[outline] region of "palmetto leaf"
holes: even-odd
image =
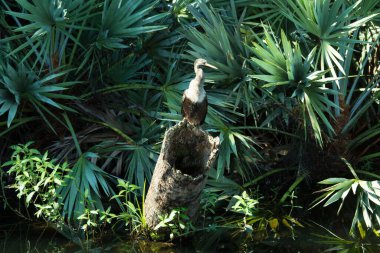
[[[318,202],[316,205],[322,202],[327,199],[323,207],[325,207],[338,201],[341,200],[341,204],[338,210],[338,214],[341,209],[345,199],[348,195],[351,190],[357,197],[357,201],[356,212],[355,216],[352,221],[351,233],[355,232],[353,230],[358,223],[366,224],[367,228],[375,227],[375,224],[380,225],[379,221],[375,217],[379,217],[380,195],[380,191],[376,188],[379,184],[379,181],[365,181],[357,179],[343,179],[344,181],[339,180],[340,182],[332,186],[322,190],[327,192],[322,196],[326,196],[320,201],[317,201],[321,198],[319,198],[314,202]],[[338,180],[334,179],[323,180],[325,182],[329,181],[329,184]],[[361,188],[357,190],[358,184]],[[362,215],[357,215],[359,213]]]
[[[9,63],[4,72],[0,78],[0,106],[0,116],[8,111],[8,127],[9,127],[15,116],[19,106],[23,102],[30,102],[38,110],[43,118],[46,119],[46,117],[41,110],[45,111],[51,115],[50,111],[46,107],[41,104],[43,103],[64,110],[73,110],[53,100],[53,98],[68,99],[76,99],[72,96],[65,96],[59,92],[66,90],[68,86],[75,84],[77,82],[59,82],[55,84],[50,84],[54,81],[67,74],[70,71],[64,70],[66,71],[56,70],[61,72],[48,75],[39,80],[35,73],[22,64],[17,67],[17,69],[13,68]]]
[[[333,77],[338,77],[335,66],[341,73],[346,74],[342,65],[343,57],[335,47],[346,47],[346,43],[354,43],[358,41],[349,38],[350,33],[356,30],[362,25],[375,17],[377,14],[368,15],[362,18],[356,16],[354,10],[358,7],[362,1],[358,1],[347,8],[345,0],[338,0],[334,1],[328,0],[318,0],[314,1],[304,0],[288,0],[286,1],[274,0],[280,9],[283,15],[293,22],[299,28],[303,29],[317,38],[318,44],[317,59],[320,65],[321,70],[325,70],[327,65],[331,72]]]
[[[251,53],[246,47],[244,43],[244,36],[242,30],[247,31],[243,24],[244,14],[243,12],[239,18],[234,1],[228,1],[229,7],[227,13],[223,11],[219,12],[203,3],[193,6],[189,6],[188,9],[195,18],[200,27],[187,25],[184,33],[189,42],[190,49],[185,57],[193,60],[195,58],[205,58],[212,64],[218,67],[218,70],[207,74],[207,77],[214,82],[216,87],[221,88],[227,87],[229,89],[233,88],[234,93],[230,95],[234,97],[234,111],[239,106],[243,106],[244,114],[248,114],[254,111],[252,103],[252,90],[245,76],[248,68],[245,58],[248,58]]]
[[[132,53],[126,57],[122,57],[120,60],[119,57],[115,52],[115,59],[111,59],[115,61],[114,65],[112,63],[110,67],[104,74],[108,81],[109,79],[111,84],[118,85],[125,83],[134,83],[132,82],[141,83],[142,81],[140,76],[144,74],[143,70],[152,63],[152,60],[147,57],[147,55],[141,55],[138,57]]]
[[[220,191],[224,193],[229,196],[232,196],[236,194],[239,194],[243,189],[240,184],[239,184],[232,180],[226,177],[218,175],[218,171],[212,168],[208,173],[209,177],[210,177],[207,182],[208,186],[209,186],[208,190],[215,191],[215,192]]]
[[[91,30],[87,30],[81,37],[85,49],[81,52],[83,60],[79,65],[78,74],[80,70],[89,71],[90,75],[97,68],[102,66],[102,61],[100,55],[103,55],[104,49],[118,50],[128,48],[138,39],[140,35],[152,33],[166,28],[166,25],[159,25],[162,19],[168,15],[167,13],[155,13],[154,9],[159,1],[150,0],[148,1],[140,0],[135,1],[129,0],[125,0],[113,1],[105,0],[103,4],[101,13],[91,20]]]
[[[5,89],[1,89],[1,86],[0,89],[0,104],[2,105],[0,109],[0,116],[8,112],[7,126],[9,127],[15,117],[18,107],[19,104],[17,102],[14,96],[9,90]]]
[[[216,165],[216,179],[218,179],[224,175],[225,171],[232,172],[230,171],[235,170],[245,179],[249,179],[252,175],[252,164],[255,159],[260,159],[261,157],[259,153],[256,148],[261,146],[257,143],[253,138],[242,133],[243,128],[232,127],[223,123],[219,118],[214,118],[213,127],[216,127],[220,132],[219,136],[220,140],[219,154]],[[212,129],[208,130],[212,132]]]
[[[90,159],[96,157],[96,154],[90,152],[86,152],[81,155],[75,164],[72,170],[65,178],[64,182],[61,187],[56,191],[59,196],[59,203],[63,203],[63,216],[68,218],[69,221],[75,221],[84,212],[85,208],[104,210],[101,198],[103,193],[109,197],[116,195],[116,194],[110,186],[108,182],[112,177],[102,170],[89,160]]]
[[[92,15],[91,11],[95,6],[95,0],[83,1],[85,0],[69,0],[65,1],[57,0],[34,0],[30,1],[24,0],[18,0],[17,3],[23,8],[24,12],[7,11],[6,13],[14,18],[20,18],[30,23],[22,24],[17,21],[18,27],[14,31],[18,34],[2,40],[5,41],[12,41],[24,37],[26,40],[9,54],[14,55],[28,47],[32,48],[22,60],[26,60],[30,55],[34,53],[38,62],[42,65],[47,62],[52,69],[57,67],[56,62],[60,63],[64,54],[65,49],[69,39],[76,44],[81,44],[73,34],[73,30],[82,30],[87,28],[80,23],[88,18]]]
[[[103,6],[102,18],[101,21],[100,34],[104,39],[111,38],[117,39],[117,41],[122,42],[122,38],[135,37],[140,34],[152,32],[167,28],[162,25],[151,25],[168,15],[164,13],[148,16],[159,1],[146,1],[140,0],[132,1],[128,0],[114,1],[110,1],[106,0]],[[113,45],[109,45],[105,41],[103,46],[110,48],[118,48],[123,45],[122,43]]]
[[[341,209],[345,200],[351,191],[356,196],[356,207],[354,216],[352,222],[350,233],[353,234],[357,226],[362,237],[365,236],[363,232],[364,230],[361,224],[365,224],[367,228],[374,228],[376,225],[380,227],[380,220],[376,218],[380,216],[380,181],[370,181],[360,180],[357,176],[354,168],[344,159],[343,159],[355,177],[354,179],[338,178],[328,178],[318,183],[330,186],[319,191],[320,192],[325,192],[315,200],[313,207],[325,201],[324,207],[332,204],[338,201],[342,201],[338,210],[338,214]],[[360,173],[360,170],[356,171]],[[379,177],[375,174],[376,177]]]
[[[367,130],[358,135],[349,142],[348,145],[347,149],[351,152],[355,150],[362,150],[364,151],[359,156],[361,160],[366,161],[364,160],[369,160],[373,158],[380,157],[380,153],[375,151],[375,148],[373,154],[366,154],[364,157],[365,152],[366,151],[375,146],[376,144],[371,142],[371,140],[380,136],[380,124],[377,124],[372,126]]]
[[[234,26],[227,26],[221,16],[214,10],[208,8],[204,3],[200,3],[198,9],[192,6],[188,7],[190,11],[204,31],[203,33],[193,27],[189,27],[185,34],[186,37],[189,41],[190,50],[188,52],[193,58],[205,58],[212,64],[218,67],[218,74],[213,75],[209,75],[212,80],[217,80],[241,78],[244,72],[242,68],[244,59],[242,57],[248,56],[249,52],[242,43],[242,39],[238,23]],[[235,22],[239,22],[237,19]]]
[[[111,172],[121,177],[125,177],[130,182],[139,185],[142,191],[145,181],[149,182],[158,156],[157,151],[156,143],[160,138],[164,130],[161,125],[156,122],[146,118],[139,118],[135,125],[131,123],[127,124],[123,121],[123,117],[127,116],[126,114],[118,113],[113,114],[112,112],[103,113],[93,110],[86,109],[87,113],[95,116],[98,120],[85,119],[102,126],[101,132],[105,136],[99,135],[96,139],[95,144],[90,144],[94,146],[89,150],[99,154],[99,159],[105,159],[101,169]]]
[[[265,36],[264,41],[259,44],[254,43],[252,50],[255,55],[251,60],[264,74],[252,75],[252,77],[264,81],[263,88],[267,88],[272,92],[282,92],[283,89],[290,91],[292,93],[292,97],[297,98],[298,101],[304,105],[303,109],[307,112],[309,119],[304,118],[304,121],[309,123],[319,144],[322,145],[322,130],[320,124],[320,119],[328,132],[333,134],[334,130],[327,116],[333,117],[329,109],[331,107],[337,107],[337,105],[331,102],[327,95],[332,95],[338,92],[322,86],[330,81],[322,77],[327,71],[313,71],[313,61],[315,53],[315,49],[311,51],[304,61],[299,45],[296,42],[293,47],[283,31],[281,34],[281,47],[279,42],[265,30]]]

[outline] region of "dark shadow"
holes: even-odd
[[[188,126],[184,126],[175,129],[173,133],[170,136],[170,140],[168,140],[168,144],[169,144],[167,152],[168,155],[167,160],[174,169],[178,170],[185,174],[195,177],[204,173],[207,169],[207,162],[212,148],[209,141],[208,136],[204,131],[199,128]]]

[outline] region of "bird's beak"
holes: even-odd
[[[215,66],[207,63],[205,63],[205,67],[206,66],[213,69],[219,69]]]

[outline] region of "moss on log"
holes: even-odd
[[[150,228],[154,228],[159,222],[158,215],[162,215],[168,213],[175,208],[180,207],[187,208],[187,214],[194,222],[199,208],[201,194],[207,179],[207,172],[214,161],[218,150],[219,141],[218,137],[214,138],[198,127],[193,127],[181,122],[166,131],[159,158],[156,164],[151,183],[146,197],[144,206],[146,222]]]

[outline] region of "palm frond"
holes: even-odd
[[[323,142],[322,136],[321,121],[326,130],[325,130],[331,137],[334,130],[328,117],[334,118],[330,111],[330,107],[339,107],[328,99],[328,95],[333,95],[338,93],[332,89],[327,88],[325,85],[334,79],[323,78],[326,71],[313,70],[313,63],[315,50],[311,50],[305,61],[297,42],[293,48],[291,43],[287,38],[284,32],[282,32],[281,40],[281,44],[266,31],[264,40],[261,44],[254,43],[253,52],[256,56],[252,58],[252,62],[264,73],[259,75],[253,75],[251,76],[264,82],[263,88],[267,88],[269,92],[273,93],[282,92],[291,94],[291,98],[295,98],[303,105],[302,110],[309,115],[308,119],[304,118],[305,125],[311,125],[315,138],[321,146]]]
[[[56,101],[57,100],[72,100],[77,98],[73,96],[62,94],[62,92],[78,82],[73,81],[63,82],[57,80],[68,74],[69,70],[56,70],[56,73],[52,73],[41,78],[38,77],[32,70],[28,69],[25,65],[21,64],[15,69],[9,63],[0,79],[0,105],[2,105],[0,109],[0,115],[8,112],[8,127],[15,117],[19,107],[24,102],[29,102],[40,114],[47,124],[54,131],[45,114],[46,113],[51,116],[60,121],[44,104],[54,107],[61,110],[65,110],[74,112],[74,110]]]
[[[83,214],[85,209],[96,210],[104,210],[102,199],[102,193],[109,197],[116,195],[109,183],[112,177],[106,173],[88,159],[97,158],[96,154],[89,152],[84,152],[79,158],[68,175],[66,175],[61,187],[57,191],[59,198],[59,203],[63,204],[63,211],[62,216],[75,223],[76,219]]]

